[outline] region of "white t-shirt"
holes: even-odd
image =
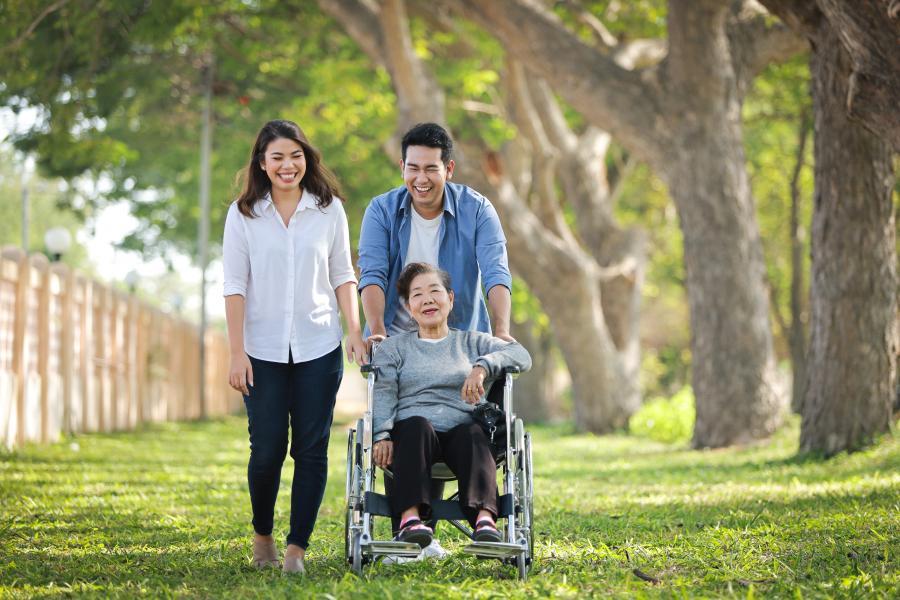
[[[244,216],[233,202],[227,214],[223,242],[224,296],[239,294],[245,298],[244,333],[245,352],[256,359],[287,364],[289,352],[294,362],[310,361],[334,350],[342,340],[342,330],[335,291],[342,284],[356,281],[351,259],[347,218],[340,200],[336,196],[327,208],[317,208],[315,196],[304,190],[296,210],[286,226],[268,195],[254,205],[255,219]]]
[[[422,262],[438,266],[439,244],[439,235],[443,212],[433,219],[424,219],[415,209],[411,208],[412,219],[409,244],[406,253],[403,266],[416,262]],[[389,330],[388,335],[396,335],[408,331],[414,331],[418,328],[402,300]]]

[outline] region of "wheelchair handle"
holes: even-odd
[[[377,368],[373,365],[373,361],[378,345],[379,347],[380,342],[373,342],[370,351],[367,364],[360,366],[360,374],[367,375],[374,372],[377,376]]]

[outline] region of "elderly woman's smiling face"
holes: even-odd
[[[453,306],[453,292],[445,288],[438,273],[424,273],[415,277],[410,284],[408,302],[408,307],[411,315],[421,329],[434,329],[446,325],[449,314]]]

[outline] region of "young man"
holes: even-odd
[[[450,182],[455,165],[452,156],[452,140],[445,129],[435,123],[421,123],[409,130],[402,139],[400,163],[404,184],[372,199],[362,222],[359,246],[360,289],[368,342],[416,329],[416,325],[400,299],[396,284],[403,267],[412,262],[423,262],[438,266],[450,274],[454,295],[454,305],[448,321],[450,327],[461,330],[477,330],[510,341],[511,276],[509,271],[505,237],[496,211],[485,197],[467,186]],[[436,540],[421,555],[442,556],[446,554]],[[443,482],[432,481],[432,497],[442,497]],[[392,485],[386,477],[386,492],[390,496]]]

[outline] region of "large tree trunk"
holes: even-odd
[[[842,100],[846,111],[876,135],[893,146],[895,152],[900,152],[900,111],[897,107],[900,96],[900,11],[899,0],[818,0],[818,5],[853,61],[851,70],[844,73],[847,79]]]
[[[669,56],[660,66],[635,71],[619,66],[602,51],[588,46],[539,3],[526,0],[457,0],[453,3],[483,24],[512,54],[545,79],[592,124],[609,131],[633,154],[649,163],[667,182],[679,210],[684,234],[693,339],[693,378],[697,407],[696,447],[723,446],[768,436],[780,423],[784,396],[776,390],[773,352],[761,246],[745,169],[740,120],[740,95],[754,75],[767,62],[799,49],[803,45],[784,37],[784,28],[772,28],[761,18],[730,21],[732,4],[718,0],[670,0],[669,5]]]
[[[773,353],[763,255],[745,164],[741,124],[740,99],[734,89],[735,78],[728,52],[725,27],[726,10],[720,3],[677,0],[670,3],[669,30],[671,45],[672,72],[679,88],[672,98],[672,107],[679,118],[672,120],[676,127],[671,167],[665,176],[679,211],[683,233],[688,296],[691,315],[693,380],[697,416],[693,439],[693,447],[719,447],[759,439],[772,433],[782,420],[783,397],[776,391]]]
[[[892,199],[893,178],[890,146],[848,118],[846,100],[852,63],[830,24],[821,21],[811,62],[815,116],[815,206],[812,230],[811,325],[807,387],[802,413],[801,450],[828,454],[857,449],[871,442],[874,436],[889,429],[897,365],[897,279],[894,214]]]

